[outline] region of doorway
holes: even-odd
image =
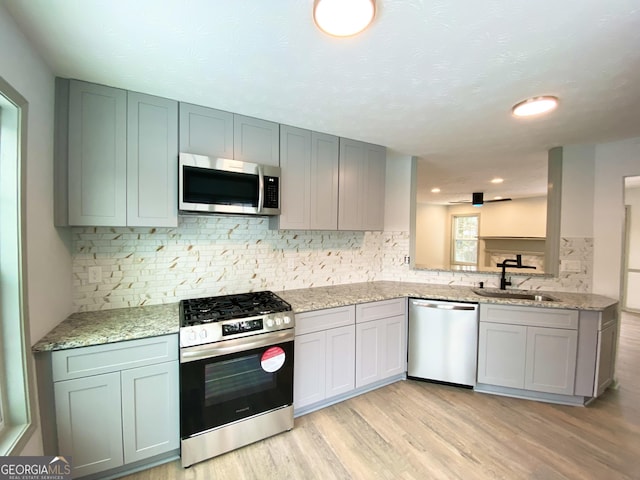
[[[622,263],[622,281],[621,286],[622,310],[634,313],[640,313],[640,176],[633,176],[624,178],[624,197],[625,211],[624,234],[623,256]]]

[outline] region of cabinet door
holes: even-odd
[[[319,332],[296,336],[294,343],[294,407],[297,409],[325,399],[326,374],[326,338],[324,330]]]
[[[515,388],[524,388],[525,368],[525,357],[527,337],[527,326],[480,322],[479,329],[478,360],[478,370],[477,377],[478,383],[482,383]]]
[[[59,451],[73,457],[73,474],[74,478],[92,474],[123,465],[120,373],[105,374],[54,383],[54,390]]]
[[[615,323],[598,332],[598,341],[596,365],[596,375],[595,373],[596,382],[594,396],[600,396],[612,382],[614,377],[616,353],[617,335],[617,324]]]
[[[570,330],[536,327],[527,327],[527,334],[526,361],[525,389],[550,393],[573,395],[574,389],[577,352],[577,330]]]
[[[356,388],[378,381],[382,378],[383,355],[385,326],[385,319],[356,324]]]
[[[177,191],[178,181],[178,107],[175,101],[133,92],[129,92],[127,102],[128,113],[127,126],[127,225],[134,226],[176,227],[178,223],[177,209],[178,195]]]
[[[68,163],[69,191],[68,197],[69,225],[114,226],[126,226],[127,175],[126,168],[126,91],[118,89],[72,80],[70,84],[69,97]]]
[[[362,230],[384,230],[384,224],[385,185],[386,165],[386,148],[377,145],[365,144],[365,159],[363,175],[362,200],[363,204],[362,213]]]
[[[173,361],[164,363],[122,371],[121,375],[122,385],[122,412],[124,459],[125,463],[130,463],[179,448],[179,439],[178,362]]]
[[[353,140],[340,138],[339,197],[338,230],[382,230],[384,226],[384,205],[386,154],[386,148]]]
[[[381,374],[382,378],[386,378],[406,372],[407,358],[406,335],[406,315],[392,317],[387,319],[383,328],[385,329],[383,338],[384,342],[383,357],[383,361]]]
[[[339,161],[339,140],[336,136],[312,132],[311,141],[310,194],[310,207],[309,228],[313,230],[338,230],[338,183]]]
[[[233,158],[233,113],[180,102],[180,152],[204,155],[218,158]]]
[[[311,131],[283,125],[280,130],[281,154],[280,158],[281,178],[281,213],[279,217],[279,229],[308,229],[310,225],[309,214],[311,208],[310,201],[311,174],[310,170],[311,162]]]
[[[326,331],[326,398],[328,398],[354,390],[355,380],[355,326],[351,325]]]
[[[266,165],[279,166],[279,157],[280,153],[279,142],[279,124],[255,118],[235,114],[234,117],[234,158],[238,160]]]
[[[339,199],[338,226],[339,230],[357,230],[361,229],[362,223],[362,203],[360,199],[362,195],[362,174],[365,158],[364,143],[342,138],[340,138],[339,175]]]

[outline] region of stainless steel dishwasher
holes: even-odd
[[[478,326],[478,305],[474,304],[409,298],[408,360],[408,377],[413,378],[454,384],[471,387],[475,385],[476,377]]]

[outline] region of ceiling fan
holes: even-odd
[[[489,200],[484,200],[484,192],[473,192],[472,195],[472,201],[464,200],[453,202],[448,203],[455,204],[459,204],[470,203],[474,206],[481,206],[485,203],[500,202],[507,201],[511,201],[511,198],[504,198]]]

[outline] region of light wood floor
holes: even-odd
[[[609,390],[588,407],[572,407],[533,402],[478,393],[468,390],[414,381],[403,381],[296,419],[293,430],[185,469],[176,461],[126,478],[131,480],[194,479],[210,480],[223,479],[474,479],[640,479],[640,316],[623,314],[617,365],[618,388]]]

